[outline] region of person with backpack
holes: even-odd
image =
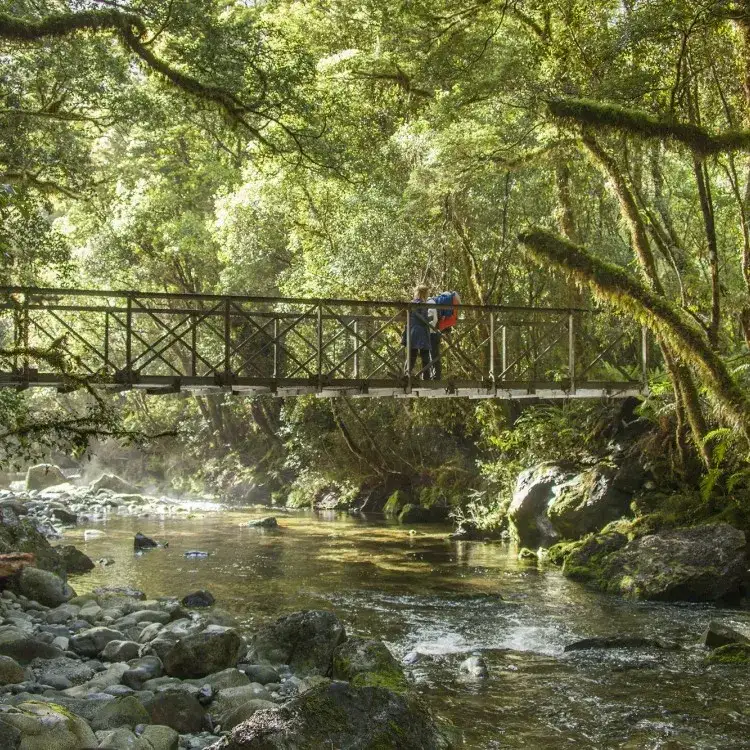
[[[427,309],[416,307],[411,309],[409,316],[409,343],[410,347],[409,358],[409,375],[413,370],[419,356],[423,368],[418,372],[422,380],[430,380],[430,349],[431,345],[430,332],[430,325]],[[426,304],[428,289],[427,285],[421,284],[415,287],[413,304],[419,303]],[[402,345],[405,346],[407,341],[406,329],[402,336]]]
[[[449,334],[458,319],[458,306],[460,302],[460,295],[455,291],[447,291],[430,298],[426,301],[434,307],[429,307],[430,335],[431,379],[442,380],[442,366],[440,352],[441,343],[443,334]]]

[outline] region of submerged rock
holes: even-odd
[[[322,610],[312,610],[293,613],[280,618],[258,631],[253,638],[252,643],[257,661],[267,661],[273,664],[287,664],[294,670],[308,674],[331,675],[334,651],[346,638],[344,626],[333,612]]]
[[[324,681],[278,709],[256,711],[251,718],[235,727],[230,734],[213,746],[212,750],[285,750],[289,748],[349,748],[353,749],[397,748],[401,750],[441,750],[450,746],[438,729],[430,714],[418,698],[408,694],[398,694],[382,688],[372,687],[357,688],[347,683]]]
[[[215,602],[215,597],[209,592],[204,590],[200,590],[191,593],[182,598],[181,603],[184,606],[190,608],[206,608],[212,606]]]
[[[710,649],[714,649],[731,644],[750,644],[750,639],[732,628],[716,621],[711,621],[704,632],[701,641],[704,646]]]
[[[569,652],[585,650],[602,649],[633,649],[652,648],[661,649],[670,648],[670,646],[661,640],[638,636],[612,636],[608,637],[595,637],[583,639],[572,643],[565,646],[564,651]]]
[[[208,552],[196,550],[192,550],[184,552],[184,557],[188,559],[205,559],[209,557],[210,553]]]
[[[156,548],[160,545],[156,541],[138,532],[135,536],[133,545],[135,550],[143,550]]]
[[[277,529],[278,525],[277,518],[270,516],[259,519],[248,521],[247,526],[249,527],[265,529]]]
[[[474,655],[461,662],[459,666],[459,679],[475,681],[487,679],[489,675],[488,667],[484,659],[480,656]]]
[[[737,665],[745,666],[750,665],[750,644],[744,643],[732,643],[714,649],[706,658],[706,662],[712,664]]]

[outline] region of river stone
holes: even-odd
[[[351,681],[356,685],[377,685],[394,690],[406,690],[406,683],[402,667],[381,641],[354,637],[350,637],[335,649],[333,659],[333,678]]]
[[[97,492],[103,489],[109,490],[114,493],[127,494],[138,494],[138,488],[134,485],[118,476],[113,474],[104,473],[98,479],[91,483],[91,487],[92,491]]]
[[[252,645],[256,657],[255,661],[266,661],[272,664],[288,664],[293,670],[303,673],[330,675],[332,670],[334,649],[346,639],[344,626],[334,613],[326,610],[311,610],[298,612],[282,617],[258,631],[253,638]]]
[[[114,685],[120,684],[123,675],[128,669],[128,664],[112,664],[109,668],[95,675],[91,680],[63,691],[65,695],[74,698],[85,698],[92,693],[98,693]]]
[[[536,548],[549,545],[559,540],[560,535],[551,522],[547,514],[549,508],[556,499],[555,488],[565,484],[574,474],[567,466],[551,463],[544,463],[521,472],[518,477],[511,504],[508,510],[509,529],[512,536],[521,547]]]
[[[27,664],[37,658],[48,659],[62,656],[61,650],[32,636],[15,626],[10,625],[0,627],[0,655],[9,656],[22,664]]]
[[[133,732],[125,727],[122,727],[111,731],[97,733],[99,740],[98,750],[140,750],[140,738],[136,736]]]
[[[215,602],[215,598],[209,591],[199,590],[186,595],[181,601],[182,605],[189,608],[204,608],[212,606]]]
[[[34,600],[48,607],[55,607],[66,602],[76,594],[62,579],[52,572],[28,566],[22,569],[19,579],[18,586],[19,592],[30,600]]]
[[[53,486],[67,483],[67,479],[60,468],[53,464],[39,464],[28,468],[25,480],[25,491],[42,490]]]
[[[702,636],[701,642],[707,648],[714,649],[731,644],[750,644],[750,639],[737,631],[717,621],[710,621]]]
[[[102,615],[103,611],[101,606],[95,601],[92,600],[85,603],[81,608],[79,614],[80,618],[92,624],[98,620]]]
[[[12,658],[7,656],[0,656],[0,686],[20,683],[24,681],[25,677],[25,672],[22,666]]]
[[[609,591],[637,599],[671,601],[716,601],[739,592],[747,566],[745,534],[725,523],[664,531],[635,539],[627,543],[623,548],[604,559],[598,581]]]
[[[128,661],[128,670],[124,672],[121,679],[123,684],[135,690],[139,690],[143,688],[144,683],[161,677],[163,672],[162,664],[159,658],[154,656],[147,656]]]
[[[133,695],[128,695],[105,702],[97,709],[91,722],[91,727],[96,731],[112,729],[124,726],[133,729],[139,724],[149,724],[149,714],[139,700]]]
[[[107,643],[102,651],[102,657],[105,661],[114,662],[126,662],[138,658],[140,648],[139,644],[133,641],[126,641],[114,640]]]
[[[547,511],[547,515],[556,532],[563,538],[573,540],[601,529],[610,522],[618,519],[628,512],[631,495],[621,489],[616,480],[618,471],[611,466],[599,465],[574,476],[563,484],[553,488],[554,499]]]
[[[143,591],[127,586],[113,586],[105,586],[94,589],[93,594],[101,600],[112,597],[130,599],[139,601],[146,600],[146,595]]]
[[[236,630],[214,626],[210,626],[202,632],[184,637],[171,647],[162,660],[166,674],[183,679],[203,677],[236,665],[243,647],[242,639]]]
[[[63,604],[47,612],[45,619],[46,619],[47,623],[54,625],[61,625],[77,618],[80,616],[80,607],[72,604]]]
[[[177,732],[169,727],[158,725],[153,725],[145,727],[139,738],[144,744],[137,746],[136,750],[178,750],[179,737]]]
[[[286,750],[290,748],[393,748],[400,750],[441,750],[448,746],[421,700],[410,694],[397,694],[382,688],[371,687],[357,688],[347,683],[325,681],[275,710],[261,710],[254,713],[250,719],[240,724],[214,746],[211,750]]]
[[[204,727],[205,710],[194,696],[183,690],[167,689],[157,693],[150,706],[150,723],[168,726],[181,734],[197,733]]]
[[[247,680],[264,685],[271,683],[278,683],[280,679],[278,672],[274,668],[269,665],[261,664],[252,665],[248,664],[246,665],[241,665],[241,669]]]
[[[97,741],[93,732],[84,720],[61,707],[52,703],[29,701],[15,707],[3,706],[0,715],[0,725],[6,725],[19,731],[22,738],[19,750],[81,750],[97,747]]]
[[[610,649],[633,649],[650,648],[663,649],[670,648],[669,644],[657,639],[639,636],[607,636],[603,637],[593,637],[579,640],[569,644],[564,647],[564,652],[569,652],[585,650]]]
[[[160,545],[155,541],[139,532],[135,536],[133,546],[136,551],[140,550],[144,550],[156,548]]]
[[[67,545],[56,548],[61,558],[67,574],[84,574],[95,568],[95,563],[84,553],[72,545]]]
[[[55,686],[55,682],[62,680],[68,682],[67,688],[85,683],[94,677],[94,670],[83,662],[62,656],[57,658],[32,663],[32,666],[39,669],[39,675],[38,679],[40,683]]]
[[[86,657],[93,657],[98,656],[109,642],[117,640],[122,641],[126,640],[124,634],[120,631],[101,626],[87,629],[80,632],[72,636],[70,640],[70,644],[71,650],[80,655]]]
[[[247,524],[248,527],[260,528],[265,529],[274,529],[278,528],[277,518],[270,516],[259,519],[249,521]]]

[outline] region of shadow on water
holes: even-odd
[[[409,667],[415,685],[436,712],[463,729],[466,748],[750,748],[750,669],[706,667],[697,640],[709,619],[717,619],[750,634],[750,613],[699,606],[624,602],[563,579],[557,571],[518,561],[512,549],[499,544],[449,541],[444,527],[419,527],[416,532],[381,520],[302,514],[279,515],[279,531],[264,531],[243,525],[260,514],[250,511],[200,515],[190,520],[171,516],[142,519],[112,516],[97,525],[107,536],[84,541],[82,527],[65,536],[93,558],[115,557],[115,566],[98,568],[72,582],[80,593],[102,585],[133,585],[153,596],[180,595],[202,588],[212,591],[218,603],[249,627],[282,613],[304,608],[334,608],[351,632],[382,638],[400,658],[409,653],[416,663]],[[565,645],[580,638],[620,634],[664,638],[680,647],[674,650],[642,649],[564,653]],[[490,679],[480,684],[461,683],[457,665],[471,653],[482,653],[489,666]],[[136,530],[169,543],[169,547],[134,557],[131,543]],[[207,559],[185,559],[184,551],[198,549],[210,553]]]

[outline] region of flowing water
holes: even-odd
[[[461,728],[466,748],[750,748],[750,669],[739,667],[705,667],[698,637],[711,618],[750,634],[750,612],[699,606],[624,602],[566,580],[556,570],[517,560],[513,549],[500,543],[451,542],[444,527],[420,527],[416,533],[395,524],[340,515],[278,514],[280,531],[267,532],[241,525],[260,514],[250,511],[200,514],[193,518],[169,516],[140,519],[114,516],[88,526],[103,530],[106,536],[85,541],[81,528],[65,536],[93,558],[114,557],[116,562],[72,581],[80,594],[100,585],[128,585],[143,589],[151,597],[184,594],[200,588],[211,590],[220,605],[249,627],[285,612],[306,608],[332,608],[346,623],[348,632],[382,638],[398,657],[421,655],[409,669],[412,682],[436,712]],[[664,638],[681,646],[679,650],[605,650],[564,653],[565,645],[583,637],[624,634]],[[490,678],[479,685],[458,680],[458,663],[473,653],[482,653],[489,666]],[[170,545],[135,557],[131,542],[137,530]],[[211,553],[206,559],[185,559],[188,549]]]

